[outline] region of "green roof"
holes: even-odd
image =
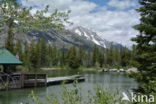
[[[7,64],[16,65],[14,64],[18,65],[16,64],[22,64],[22,62],[18,59],[11,53],[6,49],[4,48],[0,48],[0,65]]]

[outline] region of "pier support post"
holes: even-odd
[[[9,76],[7,75],[6,87],[7,92],[9,88]]]
[[[33,86],[37,87],[37,74],[35,74],[35,85]]]
[[[45,76],[45,86],[47,86],[47,73]]]

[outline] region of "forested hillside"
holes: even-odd
[[[102,67],[124,67],[129,66],[134,64],[133,59],[135,52],[130,50],[125,47],[119,49],[112,46],[109,48],[100,48],[96,45],[93,46],[95,47],[91,50],[87,50],[81,46],[79,47],[72,46],[68,49],[63,46],[60,46],[61,48],[56,47],[55,45],[47,44],[44,39],[41,39],[37,42],[33,42],[30,44],[29,45],[26,41],[23,46],[21,42],[19,39],[16,43],[12,48],[14,49],[12,50],[11,50],[15,55],[19,55],[20,58],[23,62],[25,66],[31,69],[31,68],[35,68],[53,66],[64,66],[69,67],[73,69],[76,69],[80,67],[80,66],[89,67],[95,67],[93,66]],[[8,43],[6,42],[6,48],[9,49],[11,48],[7,45]]]

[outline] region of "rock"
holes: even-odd
[[[123,69],[110,69],[106,70],[103,70],[103,72],[125,72],[125,70]]]
[[[125,70],[123,69],[119,69],[120,72],[125,72]]]
[[[109,69],[109,72],[117,72],[117,69]]]
[[[48,71],[52,71],[60,69],[61,68],[41,68],[41,70]]]
[[[103,72],[108,72],[108,70],[103,70]]]
[[[128,73],[138,73],[138,69],[134,67],[130,68],[127,70],[125,71]]]

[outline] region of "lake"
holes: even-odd
[[[78,84],[78,88],[79,86],[81,88],[81,92],[84,96],[84,97],[88,96],[86,94],[88,93],[85,93],[89,90],[94,92],[94,88],[95,88],[98,86],[102,86],[102,88],[108,91],[117,91],[117,89],[120,93],[124,92],[128,92],[133,90],[131,89],[137,88],[137,84],[135,80],[129,77],[123,73],[115,73],[102,72],[98,73],[94,72],[86,72],[68,71],[47,71],[45,72],[49,74],[47,75],[52,77],[59,76],[65,76],[69,75],[78,74],[78,73],[84,75],[86,79],[86,81]],[[52,94],[58,97],[60,96],[60,93],[62,89],[62,85],[54,85],[56,86],[43,87],[39,88],[35,88],[23,89],[7,91],[0,91],[0,104],[17,104],[21,102],[26,102],[30,101],[30,97],[28,97],[33,89],[34,91],[39,97],[43,98]],[[67,88],[71,88],[74,86],[71,84],[66,84]]]

